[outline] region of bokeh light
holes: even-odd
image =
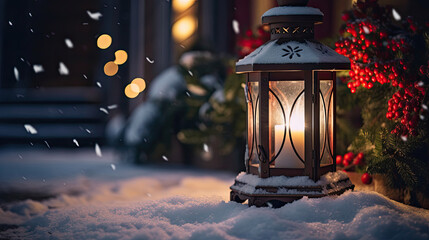
[[[141,78],[135,78],[132,82],[132,84],[134,84],[138,86],[139,88],[139,92],[141,92],[145,90],[146,86],[145,80]]]
[[[174,38],[177,42],[180,42],[185,40],[191,36],[195,31],[197,26],[197,21],[195,17],[189,16],[185,16],[187,17],[182,18],[176,22],[174,24],[172,28],[172,34]]]
[[[112,39],[110,35],[106,34],[103,34],[99,36],[97,40],[97,46],[101,49],[106,49],[111,45],[112,41]]]
[[[195,2],[195,0],[173,0],[172,5],[173,9],[178,12],[181,12],[187,9],[192,6]]]
[[[114,76],[118,71],[118,65],[116,64],[112,61],[108,62],[107,62],[104,67],[104,73],[108,76]]]
[[[119,50],[115,52],[115,59],[114,63],[118,65],[122,65],[123,64],[127,61],[128,55],[126,51],[122,50]]]
[[[134,98],[138,96],[139,94],[139,86],[137,84],[131,83],[126,86],[124,91],[126,96],[129,98]]]

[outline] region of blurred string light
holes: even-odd
[[[146,86],[145,80],[141,78],[135,78],[132,82],[125,87],[125,95],[129,98],[134,98],[138,96],[139,94],[145,90]]]
[[[108,76],[114,76],[118,71],[118,66],[115,62],[111,61],[109,62],[107,62],[104,67],[104,73]]]
[[[129,98],[134,98],[138,96],[139,94],[139,86],[133,83],[131,83],[126,86],[124,91],[126,96]]]
[[[122,50],[119,50],[115,52],[115,59],[114,63],[118,65],[120,65],[124,64],[127,60],[128,56],[126,51]]]
[[[132,83],[137,85],[139,88],[139,92],[141,92],[145,90],[146,86],[145,80],[141,78],[135,78],[132,82]]]
[[[117,73],[119,69],[118,65],[122,65],[126,62],[128,58],[128,53],[124,50],[117,50],[114,55],[116,60],[107,62],[104,66],[104,73],[108,76],[113,76]],[[140,93],[144,91],[146,87],[146,83],[144,79],[140,78],[135,78],[132,82],[125,87],[124,91],[125,95],[129,98],[133,98],[137,97]],[[97,42],[97,46],[101,49],[105,49],[109,48],[112,42],[111,36],[107,34],[103,34],[98,37]],[[100,88],[102,86],[97,82]],[[107,110],[103,109],[104,110],[107,112]]]
[[[187,16],[180,19],[176,22],[174,24],[172,28],[172,34],[175,40],[178,42],[184,41],[194,34],[195,31],[197,27],[197,21],[195,17],[191,16]]]
[[[176,11],[180,12],[185,10],[192,6],[195,2],[195,0],[173,0],[172,5],[173,9]]]
[[[112,39],[110,35],[106,34],[103,34],[99,36],[97,40],[97,46],[101,49],[106,49],[111,45],[112,41]]]

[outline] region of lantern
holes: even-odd
[[[248,199],[248,205],[265,206],[272,204],[280,206],[304,196],[313,197],[321,197],[333,194],[339,194],[354,187],[344,172],[336,172],[335,155],[335,71],[350,69],[350,60],[314,39],[314,25],[323,22],[323,13],[318,9],[306,6],[308,0],[278,0],[279,6],[268,10],[262,17],[263,24],[269,24],[272,39],[236,63],[236,73],[245,73],[247,78],[245,90],[247,105],[247,144],[245,160],[246,172],[239,174],[231,188],[231,201],[243,202]]]

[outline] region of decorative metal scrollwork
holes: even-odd
[[[313,34],[314,30],[313,27],[292,26],[285,26],[281,27],[271,28],[271,34],[292,34],[290,35],[299,34]]]

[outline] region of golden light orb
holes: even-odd
[[[112,41],[112,39],[110,35],[106,34],[103,34],[99,36],[97,40],[97,46],[101,49],[106,49],[111,45]]]
[[[133,84],[137,85],[139,89],[138,91],[141,92],[145,90],[146,86],[145,80],[141,78],[136,78],[132,81],[132,85]]]
[[[107,62],[104,67],[104,73],[108,76],[114,76],[118,71],[118,65],[116,64],[112,61],[108,62]]]
[[[192,6],[195,2],[195,0],[173,0],[172,5],[173,9],[178,12],[181,12],[187,9]]]
[[[126,86],[124,91],[126,96],[129,98],[134,98],[138,96],[139,94],[139,86],[133,83],[131,83]]]
[[[187,16],[180,19],[176,22],[173,24],[172,31],[173,38],[177,41],[175,42],[181,42],[187,39],[196,31],[197,25],[197,21],[195,17],[189,16]]]
[[[114,63],[118,65],[122,65],[123,64],[127,61],[128,55],[126,51],[122,50],[119,50],[115,52],[115,59]]]

